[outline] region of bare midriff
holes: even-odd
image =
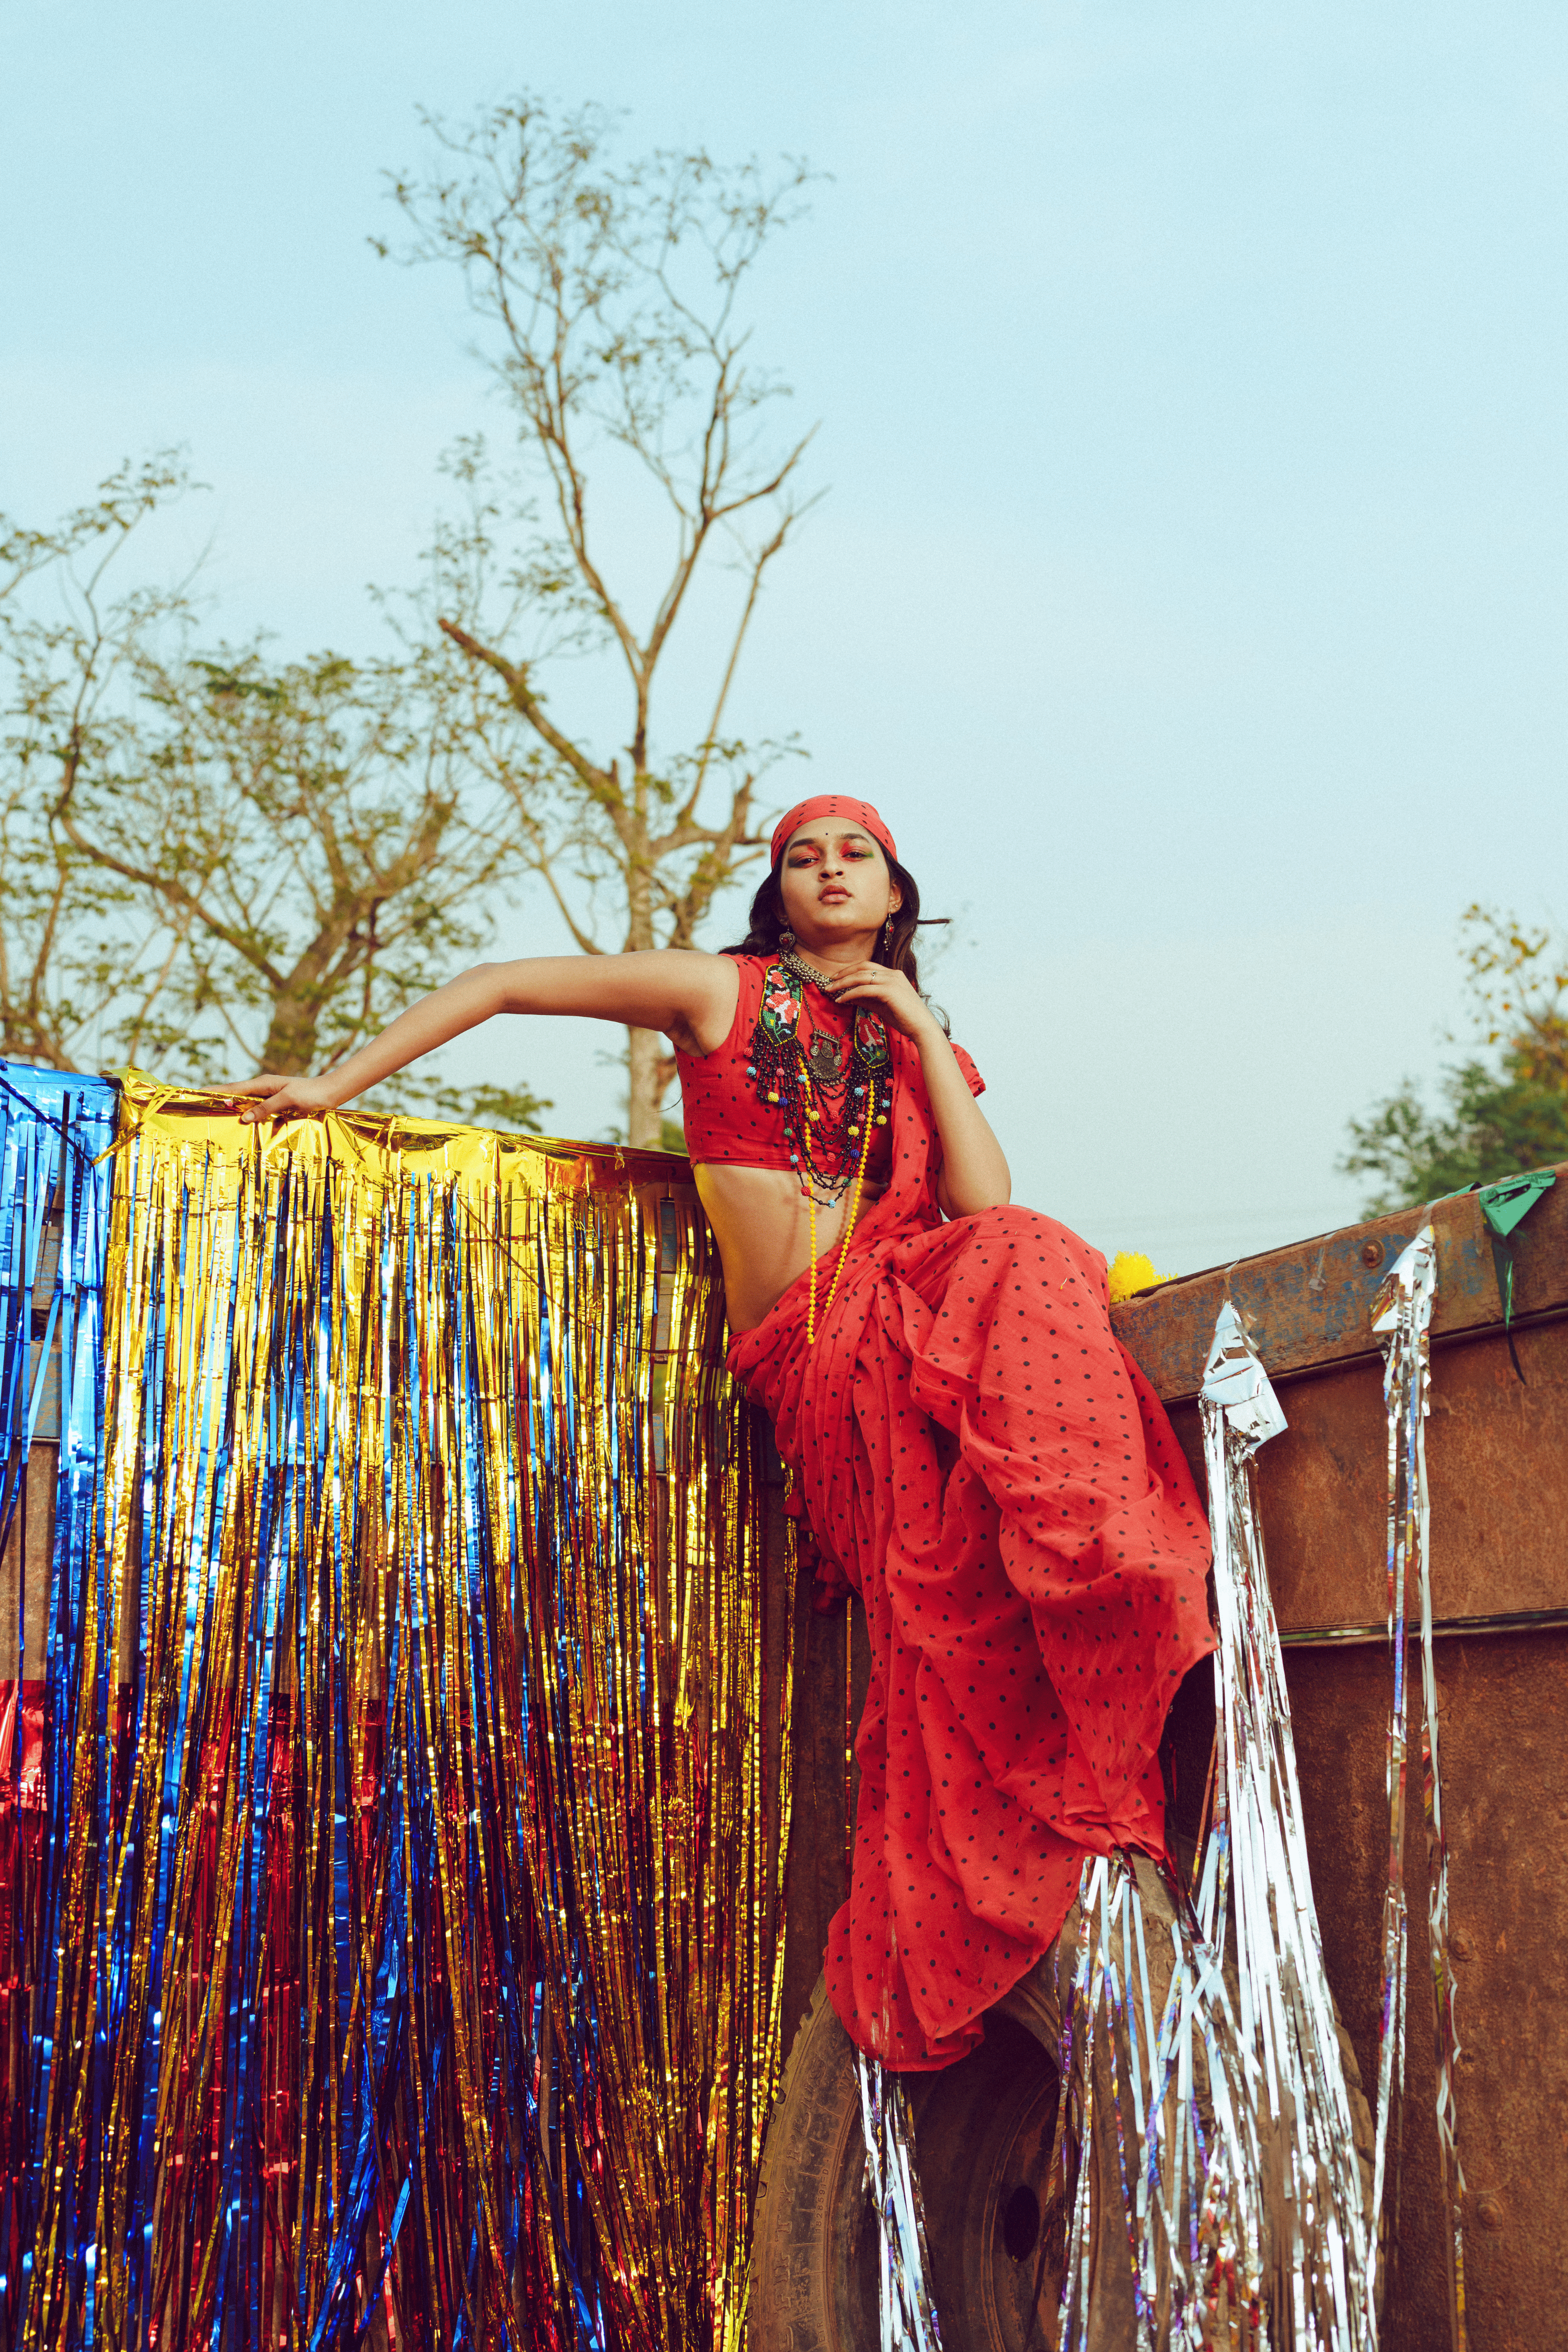
[[[810,1209],[795,1171],[710,1161],[694,1169],[697,1187],[718,1244],[724,1272],[730,1327],[737,1335],[759,1325],[810,1263]],[[826,1279],[831,1280],[833,1256],[842,1238],[854,1186],[837,1203],[816,1208],[816,1251]],[[859,1213],[862,1216],[884,1189],[868,1182],[860,1190]]]

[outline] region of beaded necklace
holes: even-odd
[[[853,1189],[833,1277],[822,1310],[825,1316],[837,1293],[858,1211],[874,1127],[886,1126],[892,1060],[883,1022],[870,1011],[858,1011],[847,1038],[816,1029],[805,1044],[800,1034],[805,988],[821,977],[786,952],[766,969],[747,1072],[762,1103],[780,1107],[791,1160],[809,1205],[810,1245],[807,1341],[815,1345],[817,1318],[816,1208],[834,1205]]]

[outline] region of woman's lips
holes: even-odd
[[[846,891],[837,888],[830,888],[819,893],[819,904],[847,903],[849,894]]]

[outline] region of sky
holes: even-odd
[[[285,650],[374,642],[366,584],[410,580],[443,494],[437,460],[458,434],[502,431],[456,278],[378,261],[368,240],[393,226],[382,176],[428,156],[419,107],[461,119],[520,89],[626,111],[627,149],[703,144],[718,157],[805,155],[826,177],[759,279],[757,352],[790,379],[821,502],[773,574],[739,676],[731,716],[748,736],[799,736],[801,789],[863,792],[887,813],[931,910],[955,918],[933,987],[984,1071],[1019,1200],[1179,1273],[1352,1219],[1362,1190],[1336,1170],[1348,1122],[1409,1076],[1433,1080],[1465,1026],[1456,929],[1471,900],[1563,919],[1568,593],[1568,17],[1560,7],[1098,0],[1091,5],[692,5],[571,10],[498,0],[233,7],[63,4],[10,16],[0,119],[0,506],[35,521],[78,501],[122,455],[179,442],[205,485],[153,551],[172,567],[200,544],[216,626],[272,629]],[[552,1099],[559,1131],[598,1135],[616,1115],[613,1033],[509,1021],[458,1066],[512,1069]],[[677,738],[718,643],[714,602],[675,677],[667,722]],[[510,915],[497,952],[556,951],[565,941],[545,904]]]

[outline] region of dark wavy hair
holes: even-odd
[[[883,852],[889,870],[900,893],[900,906],[892,921],[889,941],[884,953],[880,929],[873,950],[873,960],[904,974],[921,994],[915,939],[921,903],[919,887],[907,868]],[[773,867],[757,891],[750,908],[748,934],[744,940],[720,950],[730,955],[777,954],[784,924],[779,867]],[[931,1009],[946,1028],[946,1017],[934,1004]]]

